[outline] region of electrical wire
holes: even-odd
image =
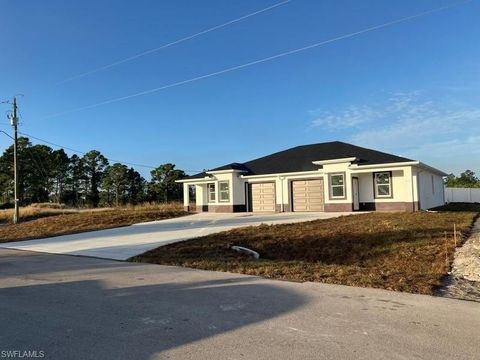
[[[103,66],[68,78],[56,83],[56,85],[64,84],[73,80],[81,78],[101,71],[136,59],[159,51],[169,47],[192,39],[227,26],[246,19],[250,17],[254,16],[273,9],[282,5],[285,5],[293,0],[286,0],[281,2],[243,16],[216,26],[207,29],[199,32],[179,39],[155,48],[147,50],[132,56],[122,59],[118,60],[114,62]]]
[[[364,29],[339,36],[296,49],[284,52],[271,56],[232,67],[204,75],[181,81],[176,82],[155,88],[128,95],[107,100],[93,104],[65,111],[47,116],[43,119],[48,119],[57,117],[118,102],[129,99],[149,94],[193,82],[234,71],[290,55],[335,42],[387,27],[410,20],[421,17],[466,3],[473,1],[467,0],[458,2],[419,13],[370,27]]]
[[[29,134],[22,132],[18,131],[19,134],[23,135],[36,140],[55,147],[60,148],[71,151],[71,152],[83,155],[87,154],[87,152],[75,149],[58,144],[49,141]],[[111,163],[119,163],[132,166],[141,167],[145,168],[156,169],[157,167],[149,165],[135,163],[127,162],[110,158],[105,158]],[[184,170],[185,172],[190,173],[198,173],[202,171],[197,170]]]

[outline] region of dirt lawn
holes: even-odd
[[[449,270],[455,248],[453,236],[454,223],[459,233],[466,235],[469,231],[473,221],[479,210],[479,206],[469,207],[456,206],[442,209],[454,211],[404,213],[372,213],[293,224],[241,228],[161,247],[132,258],[131,261],[183,266],[202,269],[243,273],[271,278],[298,281],[311,281],[378,288],[415,293],[432,294]],[[234,245],[244,246],[260,253],[261,259],[255,261],[230,249]],[[461,246],[462,241],[459,234],[457,246]],[[445,242],[445,231],[448,235]]]
[[[115,208],[87,210],[69,210],[41,209],[41,211],[34,211],[31,209],[22,209],[21,216],[21,222],[15,226],[10,222],[0,224],[0,243],[36,239],[69,234],[126,226],[143,222],[167,219],[180,216],[187,215],[181,204],[174,203],[172,204],[144,205],[113,209]],[[4,218],[10,220],[11,216],[10,212],[7,214],[2,214]]]

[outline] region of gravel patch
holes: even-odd
[[[442,288],[437,291],[437,295],[447,297],[480,302],[480,217],[473,226],[471,234],[462,247],[457,248],[452,266],[452,270],[449,275],[445,280]]]

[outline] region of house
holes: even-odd
[[[196,210],[212,212],[299,212],[310,211],[341,212],[361,210],[376,211],[415,211],[421,209],[428,209],[445,203],[443,179],[445,173],[418,161],[337,141],[331,142],[299,146],[243,163],[232,163],[179,180],[184,185],[184,207],[189,208],[189,187],[194,186]]]

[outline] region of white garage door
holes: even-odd
[[[251,195],[251,207],[253,212],[275,212],[275,184],[272,182],[267,182],[265,183],[254,183],[250,185]]]
[[[316,179],[314,180],[300,180],[292,182],[293,202],[293,211],[324,211],[324,198],[323,179]]]

